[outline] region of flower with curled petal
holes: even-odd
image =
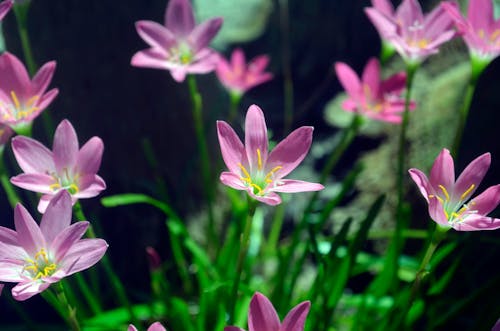
[[[8,13],[11,8],[13,4],[13,0],[7,0],[0,3],[0,22],[4,17],[7,13]]]
[[[223,172],[220,177],[222,183],[235,189],[247,191],[252,198],[270,205],[276,205],[282,202],[277,192],[287,193],[322,190],[324,185],[297,180],[282,179],[300,164],[305,157],[312,143],[312,137],[313,127],[305,126],[295,130],[276,146],[272,152],[268,154],[268,146],[267,129],[263,112],[258,106],[252,104],[247,111],[245,123],[245,147],[242,143],[235,132],[228,123],[221,121],[217,122],[218,137],[224,161],[230,172]]]
[[[187,74],[201,74],[210,72],[214,70],[219,59],[218,54],[207,46],[218,32],[222,24],[222,18],[215,18],[196,25],[192,6],[188,0],[170,0],[165,13],[165,21],[164,25],[151,21],[137,21],[136,29],[141,38],[152,47],[138,52],[132,57],[131,64],[135,66],[169,70],[173,78],[178,82],[183,82]]]
[[[161,323],[157,322],[155,322],[146,330],[149,331],[166,331],[166,330]],[[127,331],[138,331],[136,327],[135,326],[131,324],[128,328]]]
[[[491,186],[479,195],[472,199],[471,198],[488,170],[491,162],[491,157],[489,153],[485,153],[472,161],[455,181],[454,163],[450,153],[447,149],[443,149],[436,159],[432,167],[429,179],[424,173],[417,169],[410,169],[409,172],[411,177],[428,203],[428,208],[430,216],[438,225],[444,228],[453,228],[459,231],[491,230],[500,228],[500,220],[486,215],[494,210],[500,202],[500,185]]]
[[[78,222],[71,225],[72,208],[70,195],[65,191],[61,191],[50,202],[39,226],[25,208],[19,204],[14,209],[14,219],[16,231],[0,226],[0,281],[18,283],[12,290],[12,295],[16,300],[23,301],[47,289],[50,285],[59,281],[63,278],[91,267],[101,259],[108,247],[107,243],[101,239],[81,239],[90,224],[85,221]]]
[[[18,136],[12,139],[12,148],[17,162],[24,173],[11,178],[11,182],[15,185],[28,190],[43,193],[37,209],[43,214],[48,203],[56,193],[62,190],[67,190],[71,195],[73,205],[79,198],[88,198],[96,196],[106,188],[105,182],[97,173],[101,162],[104,146],[102,140],[98,137],[92,137],[80,150],[76,133],[69,120],[63,120],[56,129],[52,151],[36,140],[22,136]]]
[[[248,330],[251,331],[304,331],[305,320],[310,308],[310,301],[304,301],[296,306],[287,314],[282,323],[281,323],[277,313],[272,304],[267,297],[262,294],[257,292],[253,296],[251,300],[248,315]],[[223,331],[245,331],[244,329],[233,326],[226,326]]]

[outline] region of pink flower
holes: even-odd
[[[12,139],[12,148],[17,162],[24,173],[11,178],[11,182],[15,185],[28,190],[43,193],[37,209],[43,214],[49,201],[61,190],[67,190],[71,195],[73,205],[79,198],[88,198],[96,196],[106,188],[104,180],[96,174],[100,166],[104,147],[102,140],[98,137],[92,137],[80,150],[76,133],[69,120],[63,120],[57,127],[54,137],[53,150],[51,151],[39,142],[28,137],[18,136]]]
[[[450,15],[455,22],[458,30],[463,36],[463,38],[469,49],[472,55],[485,59],[490,61],[495,58],[500,54],[500,19],[496,20],[494,18],[493,4],[491,0],[470,0],[468,8],[467,18],[463,17],[458,8],[454,2],[443,2],[442,6]]]
[[[269,62],[269,57],[266,55],[261,55],[256,57],[249,62],[247,66],[245,62],[245,55],[241,49],[237,49],[232,52],[230,64],[226,59],[221,57],[216,68],[216,74],[222,84],[230,91],[237,94],[243,94],[248,90],[254,87],[270,80],[274,77],[272,74],[264,71]]]
[[[310,308],[310,302],[306,301],[299,304],[292,309],[281,323],[277,314],[272,304],[267,297],[262,294],[257,292],[253,296],[251,300],[248,315],[248,325],[249,331],[304,331],[305,320]],[[226,326],[223,331],[244,331],[246,330],[233,326]]]
[[[11,8],[13,4],[13,0],[7,0],[0,3],[0,22],[4,17],[7,13],[8,13]]]
[[[17,300],[23,301],[43,291],[51,285],[70,275],[91,267],[101,259],[109,245],[102,239],[81,239],[90,224],[86,221],[78,222],[70,225],[72,213],[70,196],[66,191],[60,191],[48,205],[46,213],[43,215],[39,226],[24,207],[19,204],[15,207],[14,216],[16,231],[0,226],[0,281],[18,283],[12,290],[13,297]]]
[[[13,54],[6,52],[0,56],[0,86],[0,123],[8,125],[15,129],[19,126],[28,125],[51,103],[58,93],[58,89],[53,89],[45,93],[47,88],[50,83],[56,67],[56,63],[52,61],[43,65],[31,81],[24,66]]]
[[[166,331],[166,330],[159,322],[155,322],[146,330],[149,331]],[[129,331],[138,331],[136,327],[133,325],[129,325],[128,330]]]
[[[131,61],[132,66],[164,69],[169,70],[176,81],[182,82],[187,74],[201,74],[210,72],[214,70],[219,59],[218,53],[207,47],[222,26],[222,18],[213,18],[196,26],[192,8],[189,0],[170,0],[166,9],[164,26],[152,21],[136,21],[136,28],[138,33],[145,42],[149,44],[151,48],[135,53]]]
[[[405,87],[406,81],[406,74],[402,72],[396,74],[385,80],[381,80],[380,73],[380,65],[378,59],[372,58],[366,65],[362,76],[361,81],[357,75],[347,64],[340,62],[335,63],[335,69],[338,78],[348,95],[348,99],[342,103],[342,108],[347,111],[358,113],[374,119],[391,123],[401,123],[401,115],[405,108],[405,100],[400,96]],[[415,102],[410,102],[410,110],[415,109]]]
[[[223,158],[230,172],[223,172],[220,177],[222,183],[235,189],[247,191],[252,198],[270,205],[276,205],[282,202],[277,192],[283,192],[287,193],[322,190],[324,186],[320,184],[296,180],[282,179],[300,164],[305,157],[311,145],[313,128],[305,126],[297,129],[277,145],[272,152],[268,154],[268,147],[267,128],[262,110],[257,105],[251,105],[248,110],[245,123],[245,147],[242,143],[235,132],[227,122],[217,121],[218,137]]]
[[[455,182],[454,163],[450,153],[447,149],[443,149],[433,164],[429,178],[418,169],[410,169],[409,172],[412,178],[419,188],[421,193],[428,203],[430,217],[442,227],[447,228],[451,227],[459,231],[491,230],[500,228],[500,219],[485,216],[496,208],[500,201],[500,184],[490,187],[482,193],[469,201],[485,175],[491,163],[491,157],[489,153],[485,153],[472,161]]]
[[[453,30],[453,21],[440,5],[425,17],[417,0],[404,0],[395,12],[388,1],[378,0],[380,1],[373,1],[374,7],[366,8],[365,11],[368,16],[383,39],[391,43],[399,54],[407,61],[419,63],[423,61],[427,56],[437,53],[440,45],[453,38],[455,34]]]

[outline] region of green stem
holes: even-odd
[[[20,199],[10,181],[3,163],[3,159],[1,154],[0,158],[2,158],[0,168],[0,179],[3,187],[7,196],[8,201],[12,208],[13,208],[17,205],[16,204],[20,202]]]
[[[237,300],[238,294],[239,285],[241,280],[242,273],[250,242],[252,223],[254,216],[257,204],[255,200],[248,198],[248,211],[244,231],[240,238],[240,246],[237,263],[236,272],[230,296],[230,300],[228,308],[230,312],[228,324],[233,324],[235,317],[235,308]]]
[[[230,91],[229,93],[230,97],[230,106],[229,110],[228,119],[229,123],[233,123],[236,118],[238,113],[238,107],[242,97],[241,93],[234,92]]]
[[[61,282],[54,285],[57,299],[60,302],[61,310],[65,312],[66,321],[70,327],[74,331],[79,331],[81,330],[79,322],[77,316],[76,311],[70,304],[68,300],[66,295],[65,290]]]
[[[190,94],[192,101],[192,110],[196,136],[201,157],[201,161],[203,181],[203,190],[207,200],[209,221],[208,228],[208,242],[213,243],[218,243],[215,231],[215,224],[213,210],[214,191],[212,181],[210,167],[210,162],[206,137],[203,123],[202,108],[202,99],[197,87],[195,76],[191,75],[187,76]]]
[[[276,206],[274,212],[274,216],[271,225],[271,229],[267,241],[265,248],[266,255],[274,254],[277,248],[278,244],[279,238],[283,224],[285,215],[285,208],[283,204],[279,204],[281,205]]]
[[[93,314],[96,315],[102,313],[102,308],[98,300],[96,300],[84,277],[82,273],[76,273],[75,277],[77,281],[79,289],[81,290]]]
[[[294,89],[292,77],[290,46],[290,28],[289,11],[288,0],[279,0],[280,17],[280,21],[282,44],[281,50],[282,62],[284,97],[284,137],[288,134],[292,125],[294,112],[293,107],[294,93]]]

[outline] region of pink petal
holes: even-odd
[[[281,168],[275,172],[275,179],[282,178],[287,175],[300,164],[307,154],[312,143],[312,139],[313,127],[309,126],[304,126],[295,130],[291,133],[274,148],[270,154],[266,166],[266,171],[270,171],[279,166]]]
[[[238,327],[232,326],[226,326],[225,328],[224,326],[224,331],[247,331],[243,329]]]
[[[174,80],[179,83],[184,81],[186,77],[187,73],[186,67],[178,67],[170,69],[170,72]]]
[[[250,169],[249,168],[250,174],[259,169],[259,158],[260,160],[260,167],[263,167],[266,163],[268,152],[268,146],[267,127],[262,109],[255,105],[251,105],[247,112],[245,122],[245,147]],[[260,158],[258,157],[260,152]]]
[[[380,65],[378,59],[374,58],[371,58],[366,65],[363,72],[362,79],[363,84],[365,84],[370,88],[371,98],[375,99],[379,96],[380,84],[381,79],[380,78]]]
[[[429,180],[432,186],[436,189],[440,184],[449,190],[452,190],[455,180],[454,163],[450,153],[448,149],[443,149],[435,160],[431,170]]]
[[[46,93],[36,102],[36,106],[38,109],[38,111],[32,113],[27,119],[32,119],[37,117],[41,112],[42,111],[48,107],[57,96],[59,92],[60,91],[56,88],[50,90]]]
[[[361,83],[356,73],[346,64],[338,61],[335,65],[335,70],[338,78],[341,84],[349,96],[357,101],[361,97],[362,93],[362,88]]]
[[[419,23],[423,23],[424,18],[420,4],[417,0],[403,0],[399,7],[397,8],[396,12],[396,16],[402,21],[401,24],[406,28],[412,25],[416,22]]]
[[[18,235],[19,245],[23,247],[30,256],[34,256],[40,249],[46,247],[46,242],[44,237],[37,223],[33,219],[29,213],[21,204],[17,204],[14,210],[14,219],[16,231]]]
[[[157,322],[154,323],[149,327],[147,331],[166,331],[166,330],[162,325],[161,323]]]
[[[168,55],[165,51],[156,49],[148,49],[135,53],[131,60],[131,66],[159,69],[170,70],[171,66],[168,63],[167,59]]]
[[[500,202],[500,184],[498,185],[492,186],[473,199],[468,203],[469,207],[473,210],[477,210],[479,215],[486,215],[492,211],[497,207]]]
[[[408,170],[409,173],[411,177],[416,184],[420,191],[420,192],[427,202],[429,202],[429,195],[433,195],[435,194],[434,189],[431,185],[427,177],[423,172],[418,169],[413,168]]]
[[[389,16],[389,17],[394,15],[394,8],[392,4],[389,0],[372,0],[372,6],[377,10],[384,14],[384,15]]]
[[[273,206],[280,204],[282,200],[279,195],[274,192],[269,192],[267,193],[263,196],[258,196],[247,190],[248,191],[250,196],[255,199],[268,205]]]
[[[82,239],[71,246],[64,257],[63,261],[61,261],[61,267],[67,271],[67,276],[89,268],[98,262],[106,252],[108,245],[103,239]]]
[[[433,10],[426,16],[424,25],[425,33],[425,37],[431,40],[436,38],[440,35],[447,31],[452,29],[454,23],[451,16],[447,13],[446,9],[441,6],[438,6]]]
[[[406,73],[402,72],[399,72],[382,81],[380,89],[382,94],[387,93],[391,93],[398,94],[402,92],[405,88],[406,84]]]
[[[29,281],[20,283],[15,286],[12,290],[12,295],[15,300],[19,301],[23,301],[28,299],[37,294],[42,292],[52,284],[46,282],[38,281],[33,281]]]
[[[452,193],[450,192],[452,201],[466,201],[476,190],[483,179],[490,166],[491,162],[491,153],[485,153],[473,160],[463,171],[459,177],[456,182]],[[467,195],[462,198],[462,195],[467,191]],[[473,184],[475,186],[471,188]]]
[[[98,137],[92,137],[88,142],[84,144],[78,153],[77,160],[76,168],[78,173],[83,174],[95,174],[99,169],[101,163],[104,146],[102,140]]]
[[[12,139],[12,148],[16,159],[21,169],[26,173],[40,173],[55,172],[55,167],[52,152],[38,141],[27,137],[17,136]]]
[[[224,172],[220,175],[220,179],[223,184],[235,189],[240,190],[246,190],[249,188],[248,187],[244,185],[242,181],[240,176],[234,173],[230,172]]]
[[[394,36],[397,30],[397,26],[393,20],[389,17],[385,15],[381,12],[373,8],[365,8],[365,12],[369,19],[375,27],[382,39],[388,39]]]
[[[56,61],[51,61],[44,64],[38,71],[34,77],[31,84],[31,92],[33,96],[40,96],[44,93],[51,81],[56,67]]]
[[[232,70],[238,72],[239,70],[244,71],[246,66],[246,61],[244,53],[242,49],[238,48],[233,51],[233,52],[231,56],[231,64]]]
[[[130,324],[128,328],[128,331],[138,331],[136,327],[134,325]]]
[[[80,221],[75,223],[61,231],[55,238],[50,247],[50,251],[55,255],[55,263],[59,263],[59,261],[63,260],[66,254],[76,242],[80,240],[88,228],[89,226],[89,222],[84,221]]]
[[[13,230],[2,226],[0,226],[0,243],[3,243],[11,245],[18,245],[18,237],[17,233]],[[1,252],[0,255],[1,257]]]
[[[261,72],[266,68],[269,63],[270,59],[269,56],[265,55],[261,55],[254,58],[249,62],[248,66],[248,70],[254,72]]]
[[[78,140],[77,135],[71,123],[67,120],[63,120],[56,129],[54,137],[53,149],[54,161],[56,168],[57,172],[61,174],[65,171],[64,168],[71,169],[76,164],[79,148]]]
[[[428,211],[431,219],[442,226],[446,227],[450,227],[448,220],[444,211],[444,208],[441,202],[434,196],[435,197],[430,197],[429,200]]]
[[[25,280],[25,279],[22,275],[25,265],[24,260],[6,259],[2,259],[0,262],[0,281],[7,282],[21,282]]]
[[[479,217],[468,217],[465,221],[461,222],[456,222],[453,224],[453,228],[458,231],[475,231],[490,230],[494,230],[500,228],[500,219],[495,218],[478,216]]]
[[[0,260],[4,259],[13,260],[24,260],[29,257],[24,249],[20,246],[19,245],[18,240],[15,241],[17,242],[11,242],[11,243],[0,241]],[[11,239],[13,238],[8,238]]]
[[[31,82],[25,67],[21,61],[16,57],[8,52],[4,52],[0,57],[0,73],[2,73],[2,78],[0,81],[0,88],[10,94],[10,91],[14,91],[19,99],[24,99],[26,95],[30,90],[31,86]]]
[[[176,45],[176,39],[172,32],[170,31],[162,25],[152,21],[139,21],[135,23],[136,29],[141,38],[147,43],[154,48],[164,49],[168,51],[172,47]]]
[[[211,49],[205,48],[198,53],[195,57],[194,61],[186,66],[180,67],[186,72],[192,74],[203,74],[211,72],[217,67],[218,62],[220,58],[220,55]]]
[[[324,186],[318,183],[313,183],[304,181],[296,180],[280,179],[276,185],[268,190],[273,192],[294,193],[299,192],[318,191],[324,189]]]
[[[248,323],[249,331],[275,331],[280,330],[280,321],[276,312],[273,306],[267,297],[266,298],[263,294],[256,292],[252,298],[250,304],[248,316]]]
[[[223,121],[217,121],[217,128],[218,138],[220,146],[223,159],[227,167],[232,173],[238,174],[242,173],[239,165],[247,166],[248,162],[246,158],[246,152],[244,147],[241,141],[235,132],[229,124]]]
[[[206,21],[196,26],[193,31],[189,34],[188,39],[188,43],[193,47],[192,51],[196,53],[198,51],[208,46],[211,41],[219,31],[222,25],[223,19],[221,18],[215,18]]]
[[[100,176],[93,174],[88,174],[81,177],[79,181],[79,192],[71,196],[76,199],[83,198],[87,198],[94,197],[100,194],[102,190],[106,189],[106,185],[104,181]]]
[[[39,203],[37,207],[38,212],[43,213],[41,214],[45,213],[49,203],[54,196],[53,194],[45,194],[40,197]]]
[[[190,2],[187,0],[169,0],[167,8],[165,14],[165,25],[174,35],[178,37],[182,37],[186,36],[194,29],[195,23],[194,14]]]
[[[493,25],[494,19],[493,0],[470,0],[469,2],[467,16],[471,24],[476,31],[482,29],[487,33],[490,29],[491,25]]]
[[[305,320],[309,311],[310,307],[310,301],[306,301],[301,303],[292,309],[286,316],[279,330],[282,331],[304,331]]]
[[[32,173],[34,174],[24,173],[26,174],[21,174],[10,179],[11,183],[15,185],[24,189],[36,192],[48,194],[54,193],[50,186],[56,182],[53,177],[49,175],[42,174],[38,174]]]
[[[44,236],[48,244],[49,244],[64,230],[69,227],[71,223],[72,211],[71,198],[68,192],[64,190],[61,190],[51,199],[49,204],[42,217],[40,224],[40,229]]]
[[[4,16],[8,13],[11,8],[13,4],[13,0],[7,0],[0,3],[0,20],[2,20]],[[1,289],[0,292],[1,294]]]

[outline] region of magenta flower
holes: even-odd
[[[73,205],[79,198],[88,198],[96,196],[106,188],[104,180],[96,174],[100,166],[104,147],[102,140],[98,137],[92,137],[80,150],[76,133],[69,120],[63,120],[58,126],[54,135],[53,150],[51,151],[39,142],[28,137],[18,136],[12,139],[12,148],[17,162],[24,173],[11,178],[11,182],[15,185],[28,190],[43,193],[37,209],[43,214],[49,201],[61,190],[67,190],[71,195]]]
[[[295,130],[276,146],[272,152],[268,154],[268,147],[267,128],[262,110],[257,105],[251,105],[247,111],[245,125],[245,147],[242,143],[235,132],[227,122],[217,121],[218,137],[223,159],[230,172],[223,172],[220,177],[222,183],[235,189],[247,191],[252,198],[270,205],[276,205],[282,202],[277,192],[291,193],[296,192],[323,190],[324,186],[320,184],[296,180],[282,179],[300,164],[305,157],[311,145],[313,128],[304,126]]]
[[[468,6],[467,19],[463,16],[454,2],[443,2],[442,6],[450,15],[455,22],[458,32],[463,35],[463,38],[469,49],[470,53],[474,56],[490,61],[495,58],[500,54],[500,19],[496,20],[494,18],[493,4],[491,0],[470,0]]]
[[[374,7],[366,8],[365,11],[371,21],[380,34],[382,39],[392,44],[396,50],[406,61],[420,63],[428,56],[437,53],[440,45],[453,38],[455,34],[452,20],[443,8],[439,6],[426,16],[422,12],[420,5],[417,0],[404,0],[395,12],[391,4],[387,1],[380,0],[378,1],[373,1]]]
[[[488,152],[471,161],[455,182],[454,163],[450,153],[447,149],[443,149],[436,159],[432,167],[429,180],[424,173],[417,169],[410,169],[409,172],[412,178],[419,188],[421,193],[428,203],[430,217],[442,227],[447,228],[451,227],[459,231],[491,230],[500,228],[500,220],[485,216],[495,209],[500,202],[500,184],[490,187],[482,193],[469,201],[485,175],[491,163],[491,157]]]
[[[6,52],[0,56],[0,86],[0,123],[11,126],[14,130],[19,127],[24,125],[28,125],[51,103],[58,93],[58,89],[53,89],[45,93],[47,88],[50,83],[56,67],[55,61],[49,62],[43,65],[31,81],[25,67],[15,56]]]
[[[152,47],[136,53],[131,60],[131,65],[139,67],[145,67],[169,70],[173,78],[178,82],[182,82],[187,74],[201,74],[210,72],[214,70],[219,59],[218,53],[207,47],[222,26],[222,18],[213,18],[196,26],[192,8],[189,0],[170,0],[166,9],[164,26],[152,21],[136,21],[136,28],[138,33],[145,42]]]
[[[401,123],[401,117],[405,107],[405,101],[401,96],[406,84],[406,74],[403,72],[398,73],[385,80],[381,80],[380,65],[378,59],[372,58],[366,65],[360,80],[356,73],[345,63],[339,62],[335,63],[335,69],[338,78],[348,95],[348,99],[342,103],[342,108],[347,111],[358,113],[374,119],[391,123]],[[409,110],[415,110],[415,102],[411,101]]]
[[[0,22],[4,17],[7,13],[8,13],[11,8],[13,4],[13,0],[7,0],[0,3]]]
[[[146,330],[149,331],[166,331],[166,330],[159,322],[155,322]],[[131,324],[128,328],[128,331],[138,331],[136,327],[135,326]]]
[[[305,320],[310,308],[310,302],[308,301],[303,302],[294,307],[286,316],[282,324],[272,304],[267,297],[262,294],[257,292],[253,296],[251,300],[248,315],[248,325],[249,331],[304,331]],[[233,326],[226,326],[223,331],[244,331],[246,330]]]
[[[91,267],[101,259],[108,247],[107,243],[101,239],[81,239],[90,224],[86,221],[78,222],[70,225],[72,216],[71,199],[67,192],[61,191],[50,202],[45,213],[42,217],[39,227],[29,213],[22,205],[18,204],[14,211],[15,231],[0,226],[0,281],[18,283],[12,290],[12,295],[16,300],[23,301],[43,291],[51,285],[70,275]]]
[[[241,95],[245,93],[248,90],[272,79],[273,75],[270,73],[264,71],[269,62],[269,57],[266,55],[260,55],[251,60],[247,65],[245,61],[245,55],[241,49],[237,49],[232,52],[230,63],[221,56],[216,69],[217,77],[224,86],[233,93]]]

